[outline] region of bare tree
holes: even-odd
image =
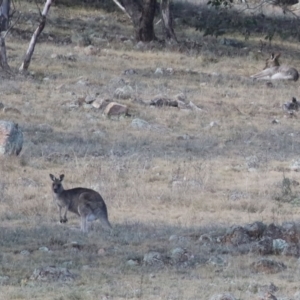
[[[30,64],[31,60],[35,47],[37,40],[44,28],[46,24],[46,17],[49,10],[51,6],[52,2],[52,0],[46,0],[43,11],[41,13],[40,11],[41,20],[39,25],[36,30],[35,30],[31,39],[23,62],[20,68],[19,69],[20,72],[27,70]]]
[[[137,41],[143,41],[148,42],[156,39],[154,31],[154,20],[157,1],[155,0],[122,0],[122,3],[117,0],[113,0],[121,10],[127,14],[132,20],[135,32],[135,36]]]
[[[0,3],[0,64],[3,69],[8,71],[10,68],[7,61],[6,49],[5,40],[6,35],[9,28],[9,20],[10,4],[10,0],[1,0]]]
[[[177,40],[173,27],[173,21],[172,16],[170,10],[170,0],[161,0],[161,5],[160,3],[162,19],[165,33],[166,39],[171,40],[177,42]]]
[[[113,0],[114,3],[132,20],[135,32],[136,40],[148,42],[156,39],[154,28],[154,20],[157,4],[157,0]],[[173,29],[172,17],[170,11],[170,0],[161,0],[160,4],[163,23],[166,39],[172,40],[177,42],[177,39]]]

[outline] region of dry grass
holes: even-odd
[[[0,118],[16,121],[24,131],[25,144],[20,157],[1,158],[0,201],[0,262],[0,285],[5,299],[54,299],[58,300],[101,299],[209,299],[212,294],[230,291],[239,299],[257,299],[260,295],[260,287],[272,282],[279,287],[278,296],[291,297],[298,291],[299,273],[296,258],[276,257],[288,266],[286,271],[273,275],[252,274],[248,266],[257,258],[253,255],[231,256],[223,249],[207,249],[194,237],[206,232],[221,232],[230,225],[259,221],[281,223],[285,221],[299,221],[299,207],[287,202],[275,201],[275,195],[280,194],[283,175],[297,181],[299,176],[288,168],[299,155],[300,143],[297,118],[290,118],[281,110],[281,105],[299,93],[299,83],[274,83],[274,88],[268,88],[264,83],[251,81],[246,78],[263,67],[267,51],[257,60],[250,54],[257,52],[257,38],[247,42],[247,49],[226,48],[226,52],[215,38],[197,36],[203,43],[203,49],[195,53],[153,49],[142,51],[117,40],[98,44],[101,50],[98,56],[85,56],[82,50],[76,51],[71,41],[70,23],[74,31],[86,24],[85,31],[94,30],[101,37],[105,31],[115,35],[132,35],[130,24],[121,14],[59,7],[51,8],[51,18],[41,43],[37,45],[31,67],[32,75],[0,82],[1,100],[5,105],[18,108],[22,115],[0,112]],[[107,203],[110,220],[114,228],[111,232],[104,232],[96,222],[92,231],[86,236],[78,232],[79,219],[71,214],[67,225],[58,225],[58,214],[51,197],[49,173],[65,175],[65,188],[83,186],[99,191]],[[96,109],[71,108],[67,105],[80,97],[97,92],[112,99],[115,88],[124,86],[124,81],[134,89],[133,97],[149,101],[159,94],[169,97],[184,93],[187,99],[202,108],[201,112],[185,111],[174,108],[156,108],[141,105],[131,100],[119,100],[129,105],[132,116],[117,120],[104,118]],[[128,259],[142,260],[145,253],[151,250],[159,251],[167,257],[172,249],[181,245],[195,257],[192,265],[127,266]],[[31,281],[30,277],[35,268],[51,265],[68,268],[79,277],[72,283]],[[23,33],[31,28],[27,22],[22,34],[14,33],[8,39],[10,65],[17,68],[28,43]],[[284,48],[283,62],[292,62],[299,68],[300,60],[294,53],[299,50],[299,43],[277,41],[272,45],[273,49]],[[134,130],[129,124],[136,116],[156,126],[156,130]],[[224,268],[207,263],[213,255],[221,255],[227,262]],[[76,56],[76,62],[51,58],[51,53],[65,55],[71,52]],[[175,75],[153,75],[157,67],[175,69]],[[190,36],[190,28],[179,27],[179,36]],[[122,75],[123,71],[130,68],[137,70],[139,74],[130,76]],[[83,246],[78,250],[65,246],[75,240]],[[171,235],[188,237],[177,243],[168,240]],[[77,84],[80,79],[88,80],[88,85]],[[271,124],[272,119],[280,119],[280,124]],[[34,9],[30,5],[23,3],[24,9]],[[92,20],[100,15],[100,20],[95,24]],[[47,247],[50,251],[41,251],[40,247]],[[24,250],[30,251],[28,255],[20,254]],[[210,51],[211,45],[215,45],[215,52]],[[232,56],[222,55],[232,51]],[[49,33],[54,40],[47,39]],[[185,134],[191,138],[182,139]]]

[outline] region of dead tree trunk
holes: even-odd
[[[148,42],[156,39],[154,31],[154,21],[156,5],[156,0],[144,0],[140,1],[132,0],[122,0],[123,7],[118,0],[113,0],[123,11],[125,10],[132,20],[135,32],[135,36],[137,41],[143,41]]]
[[[170,0],[161,0],[161,6],[160,4],[162,18],[164,29],[166,39],[174,41],[177,43],[178,42],[173,28],[173,22],[172,15],[170,12]]]
[[[3,0],[2,2],[1,0],[0,13],[0,65],[4,70],[9,71],[10,69],[9,64],[8,66],[6,51],[5,39],[9,24],[10,1],[11,0]]]
[[[44,8],[41,14],[41,20],[39,25],[33,34],[33,35],[30,41],[29,46],[26,53],[24,60],[20,68],[19,69],[20,72],[27,70],[30,64],[31,60],[35,47],[37,40],[44,28],[46,23],[46,17],[49,10],[51,6],[52,2],[52,0],[47,0],[44,6]]]

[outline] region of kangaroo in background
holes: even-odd
[[[298,72],[295,68],[287,66],[280,66],[279,59],[279,58],[281,54],[279,53],[276,54],[272,53],[270,58],[266,59],[266,64],[264,70],[250,77],[259,80],[290,80],[297,81],[299,77],[299,73]]]
[[[57,178],[53,175],[49,174],[52,181],[52,191],[57,205],[59,209],[60,219],[60,223],[65,223],[68,221],[67,216],[67,212],[70,211],[76,214],[81,217],[81,232],[88,232],[87,222],[97,220],[95,219],[100,219],[101,223],[107,228],[111,228],[108,218],[107,208],[105,203],[103,199],[99,193],[91,189],[83,188],[80,187],[66,190],[63,187],[62,182],[64,178],[63,174]],[[62,217],[62,212],[63,208],[65,210]]]

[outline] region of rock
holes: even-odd
[[[279,254],[283,252],[289,245],[285,240],[281,239],[274,239],[273,242],[273,250],[275,254]]]
[[[203,234],[199,237],[199,241],[207,243],[209,243],[213,241],[213,238],[208,234]]]
[[[300,239],[300,231],[299,224],[297,227],[294,222],[284,222],[282,225],[284,240],[288,242],[289,243],[294,243],[298,244]],[[298,186],[300,184],[296,181],[294,180],[290,183],[294,186]]]
[[[163,75],[163,71],[162,68],[157,68],[154,73],[156,75]]]
[[[289,111],[293,110],[298,111],[300,107],[300,102],[298,101],[297,100],[295,97],[292,97],[292,101],[290,102],[286,102],[288,103],[283,104],[283,109]]]
[[[236,299],[232,294],[228,293],[224,293],[220,294],[216,294],[211,297],[210,300],[236,300]]]
[[[76,84],[78,85],[85,86],[89,85],[89,80],[87,79],[79,79]]]
[[[186,100],[186,95],[183,93],[179,93],[181,94],[177,94],[175,97],[177,100],[185,102]]]
[[[30,255],[30,252],[27,250],[22,250],[20,253],[21,255],[26,256]]]
[[[128,115],[128,107],[124,105],[114,102],[110,102],[106,107],[104,111],[104,114],[107,116],[113,116]]]
[[[102,110],[104,110],[107,106],[108,104],[112,102],[112,100],[107,98],[96,98],[96,100],[92,102],[92,106],[95,108]]]
[[[188,258],[187,251],[184,249],[180,247],[178,247],[171,250],[171,258],[175,263],[184,262],[188,260]]]
[[[167,106],[178,107],[178,102],[176,100],[172,100],[168,98],[162,97],[157,97],[152,100],[151,99],[150,105],[155,106],[161,107],[163,106]]]
[[[135,47],[134,48],[138,50],[144,50],[146,46],[144,42],[140,41],[135,45]]]
[[[21,152],[23,144],[23,134],[17,123],[12,122],[10,121],[0,121],[0,154],[5,155],[5,154],[12,155],[12,154],[17,155]]]
[[[114,93],[114,97],[118,99],[127,99],[131,98],[132,94],[133,94],[133,90],[131,86],[127,85],[122,88],[117,88]]]
[[[243,227],[239,226],[234,226],[230,228],[223,237],[222,240],[223,243],[231,244],[235,246],[236,246],[247,243],[250,241],[250,238],[246,231]]]
[[[293,172],[294,171],[298,172],[300,169],[300,160],[293,160],[291,166],[290,164],[290,168]]]
[[[225,258],[222,257],[218,255],[216,256],[214,256],[210,258],[208,262],[212,265],[215,266],[219,267],[223,267],[227,265],[228,263]]]
[[[87,95],[84,100],[85,103],[90,104],[94,102],[95,101],[95,97],[88,95]]]
[[[180,238],[176,235],[172,235],[169,237],[169,241],[173,242],[177,242],[179,239]]]
[[[284,248],[282,252],[282,255],[288,256],[299,257],[299,248],[298,244],[288,244],[287,247]]]
[[[40,251],[45,252],[49,252],[49,249],[45,246],[43,246],[39,248]]]
[[[129,266],[137,266],[139,264],[137,260],[130,259],[125,263]]]
[[[273,239],[268,237],[264,237],[252,245],[251,251],[255,253],[257,253],[263,255],[269,255],[273,254]]]
[[[44,267],[36,269],[34,271],[30,278],[31,280],[44,281],[61,281],[65,282],[68,281],[72,281],[74,280],[76,276],[71,273],[67,268],[60,268],[53,266],[47,266],[49,267]]]
[[[136,119],[133,119],[131,123],[131,127],[138,129],[150,129],[151,125],[146,121],[138,118],[134,118]]]
[[[279,228],[281,227],[274,225],[276,224],[271,223],[265,230],[263,235],[264,237],[268,237],[274,239],[284,239],[284,236],[282,228]]]
[[[136,70],[132,69],[128,69],[124,71],[123,70],[123,75],[133,75],[138,74]]]
[[[250,237],[257,238],[263,237],[262,236],[267,226],[262,222],[261,222],[258,221],[251,224],[249,224],[244,227],[247,232],[247,233]]]
[[[202,111],[202,109],[200,108],[191,101],[190,100],[189,105],[188,103],[186,107],[189,108],[194,111]]]
[[[278,273],[286,269],[287,268],[283,263],[272,260],[271,259],[261,258],[261,259],[251,264],[250,267],[252,270],[253,271],[258,273],[273,274]]]
[[[258,168],[259,166],[259,160],[257,156],[253,155],[253,156],[246,157],[246,163],[248,168]]]
[[[277,119],[273,119],[271,122],[271,124],[278,124],[281,122]]]
[[[170,67],[166,69],[166,72],[171,75],[175,74],[174,73],[174,69]]]
[[[145,254],[143,260],[145,264],[150,265],[159,265],[163,264],[163,260],[162,256],[159,252],[153,251],[152,251]]]

